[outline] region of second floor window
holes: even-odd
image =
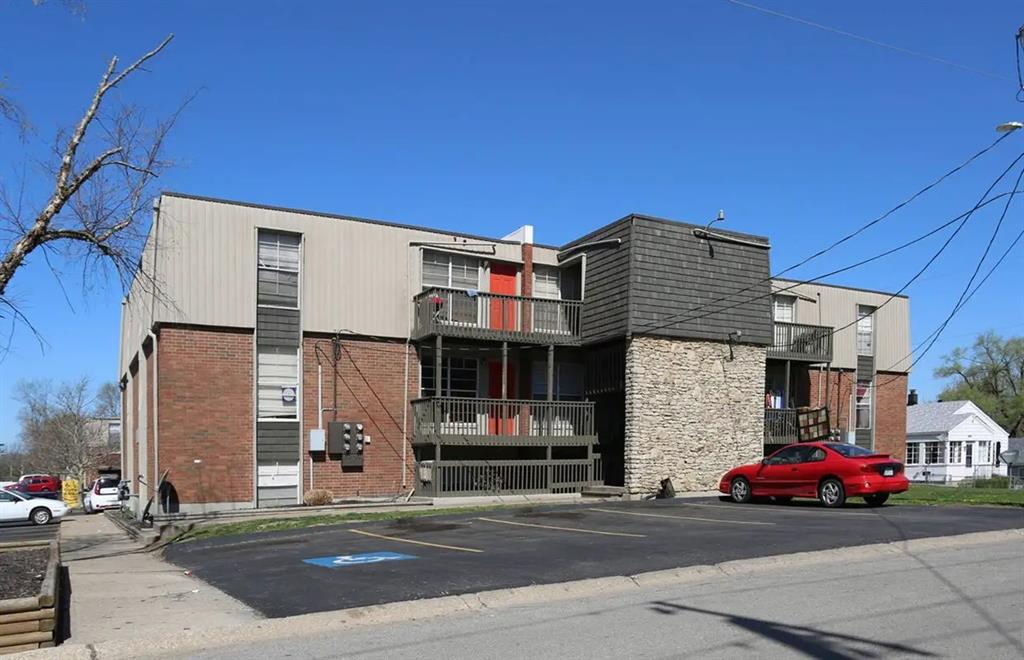
[[[424,289],[432,287],[447,287],[459,289],[478,289],[480,284],[480,263],[479,259],[467,256],[424,250],[423,255],[421,284]]]
[[[259,229],[257,262],[258,268],[257,295],[257,303],[261,305],[269,305],[294,308],[298,308],[298,289],[300,244],[301,240],[299,235]]]
[[[874,307],[862,305],[858,305],[857,310],[857,321],[856,325],[857,339],[857,354],[866,356],[874,355],[873,344],[873,315],[875,311]]]
[[[773,307],[773,321],[778,322],[793,323],[795,319],[795,307],[796,299],[794,296],[772,295]]]
[[[856,391],[856,429],[872,429],[872,381],[862,380],[857,382]]]
[[[474,358],[450,357],[442,357],[441,392],[442,396],[451,397],[474,398],[478,396],[478,361]],[[430,351],[424,351],[421,358],[421,397],[434,397],[436,392],[435,365],[434,353]]]

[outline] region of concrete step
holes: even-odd
[[[627,493],[626,487],[603,485],[584,486],[581,493],[582,497],[600,497],[604,498],[611,497],[625,497]]]

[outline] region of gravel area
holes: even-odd
[[[38,595],[41,584],[44,578],[50,553],[49,547],[21,550],[0,551],[0,599],[18,598],[29,597]]]

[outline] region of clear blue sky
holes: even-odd
[[[27,0],[0,3],[0,73],[39,131],[29,153],[36,157],[56,128],[77,121],[110,54],[131,60],[173,31],[177,38],[146,75],[130,80],[121,94],[159,114],[202,87],[175,131],[168,152],[180,163],[163,181],[166,189],[498,235],[532,222],[540,242],[559,243],[632,211],[704,223],[724,207],[728,228],[770,235],[774,270],[780,269],[888,208],[995,138],[995,124],[1024,117],[1024,104],[1016,103],[1012,36],[1024,18],[1018,2],[879,2],[835,3],[753,0],[764,6],[1005,76],[994,79],[845,38],[718,0],[675,2],[89,2],[85,20],[72,16],[55,0],[37,8]],[[84,293],[70,268],[70,309],[45,264],[38,257],[16,275],[10,290],[48,341],[45,353],[22,327],[14,334],[13,351],[0,366],[0,443],[16,438],[14,384],[21,378],[116,380],[120,290],[113,281]],[[810,278],[917,233],[970,207],[998,172],[1024,148],[1024,131],[973,167],[856,242],[793,274]],[[926,399],[941,387],[930,375],[940,355],[985,329],[1024,333],[1024,304],[1019,290],[1024,251],[1019,249],[955,321],[910,378]],[[926,336],[944,317],[983,247],[997,214],[989,211],[974,218],[962,238],[910,291],[914,338]],[[835,281],[885,290],[898,289],[938,245],[936,240]],[[24,152],[0,130],[0,175],[8,182],[22,167]],[[1003,238],[1024,225],[1024,205],[1009,215]]]

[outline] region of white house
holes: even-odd
[[[908,406],[907,417],[906,474],[911,481],[953,483],[966,478],[987,478],[993,475],[1006,475],[1006,466],[998,458],[999,453],[1008,448],[1008,434],[976,405],[969,401],[946,401]]]

